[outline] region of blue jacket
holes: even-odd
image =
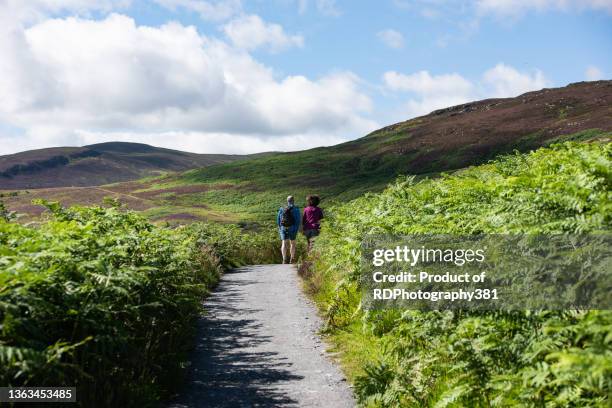
[[[298,231],[301,224],[301,213],[299,207],[295,206],[292,206],[292,212],[294,219],[294,225],[291,226],[287,228],[288,232],[293,234],[297,232]],[[277,226],[282,229],[281,223],[281,219],[284,209],[284,207],[280,207],[278,211],[277,216]]]

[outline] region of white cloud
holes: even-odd
[[[386,89],[396,92],[402,92],[410,94],[410,98],[406,103],[401,115],[413,117],[429,113],[434,110],[465,103],[470,101],[494,97],[512,97],[526,92],[541,89],[549,84],[541,71],[537,70],[532,73],[521,72],[510,66],[501,63],[488,70],[476,81],[472,81],[456,73],[437,75],[433,75],[426,71],[422,71],[411,74],[405,74],[389,71],[382,76]]]
[[[396,49],[400,49],[404,47],[404,39],[403,35],[399,32],[395,30],[391,29],[386,29],[377,33],[377,37],[388,47]]]
[[[340,135],[323,132],[315,132],[291,135],[278,135],[273,137],[263,134],[241,134],[218,132],[206,132],[175,130],[151,133],[147,132],[123,131],[102,132],[79,129],[72,131],[51,126],[42,126],[29,129],[27,133],[22,135],[9,135],[0,133],[0,154],[37,149],[46,146],[80,146],[104,142],[119,141],[150,144],[155,146],[198,153],[241,154],[248,154],[266,151],[294,151],[323,146],[328,146],[344,142],[348,139]]]
[[[154,0],[154,2],[173,11],[181,8],[187,10],[197,13],[203,20],[216,21],[220,21],[228,19],[242,11],[242,7],[241,0],[217,0],[213,1],[195,0]]]
[[[383,75],[383,81],[388,90],[410,93],[414,97],[408,101],[400,114],[403,116],[407,115],[411,117],[417,116],[428,113],[434,110],[445,107],[460,104],[469,101],[474,93],[474,85],[468,80],[456,73],[437,75],[432,75],[427,71],[421,71],[408,75],[395,72],[390,70]]]
[[[383,76],[384,83],[390,90],[412,92],[422,95],[444,95],[448,94],[457,95],[469,95],[472,91],[473,85],[467,80],[460,75],[456,73],[433,76],[427,71],[420,71],[409,75],[398,73],[394,71],[388,71]]]
[[[302,47],[304,42],[303,36],[297,35],[288,35],[280,24],[266,23],[257,15],[250,15],[241,17],[231,21],[223,26],[223,30],[232,43],[239,48],[251,50],[266,46],[273,52],[278,52],[293,47]]]
[[[492,14],[500,16],[511,16],[515,17],[532,10],[539,11],[555,10],[568,11],[573,11],[586,9],[605,10],[612,13],[612,0],[477,0],[476,5],[477,12],[481,14]]]
[[[604,79],[604,73],[598,67],[594,66],[588,66],[585,72],[585,77],[587,81],[595,81],[599,80]]]
[[[510,66],[501,63],[484,73],[483,80],[484,84],[488,87],[487,92],[487,96],[496,97],[506,97],[515,96],[529,91],[541,89],[547,86],[548,82],[540,70],[535,70],[532,74],[526,73],[522,73]]]
[[[307,146],[310,140],[323,144],[325,139],[333,142],[361,136],[379,125],[368,118],[372,102],[360,89],[360,79],[348,72],[340,72],[315,79],[297,75],[277,78],[271,69],[257,61],[249,54],[218,40],[200,35],[195,28],[172,22],[159,27],[137,25],[131,18],[116,13],[101,20],[74,18],[50,19],[28,27],[0,27],[0,125],[24,129],[24,135],[0,137],[0,154],[12,152],[20,146],[44,147],[79,140],[78,135],[111,135],[123,132],[143,141],[165,141],[164,145],[181,145],[184,149],[201,151],[214,140],[228,151],[233,149],[235,140],[244,140],[243,150],[248,148],[247,140],[252,137],[253,145],[273,149],[284,148],[292,138],[301,146]],[[177,139],[181,135],[190,135],[185,143]],[[175,140],[168,138],[168,134],[176,134]]]

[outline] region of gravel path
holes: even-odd
[[[324,407],[338,408],[355,406],[351,391],[339,369],[332,364],[326,356],[325,345],[317,335],[321,323],[314,306],[302,293],[295,267],[288,265],[262,265],[236,269],[225,274],[216,290],[203,304],[207,314],[200,322],[198,332],[198,345],[192,362],[193,368],[188,385],[176,401],[170,404],[170,408],[199,407]]]

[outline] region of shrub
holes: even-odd
[[[86,407],[107,406],[153,406],[180,382],[193,341],[195,319],[201,314],[201,300],[218,279],[224,268],[244,263],[270,261],[269,242],[262,237],[242,233],[237,227],[202,225],[169,229],[155,226],[139,215],[119,209],[98,207],[65,209],[56,204],[46,204],[54,214],[52,219],[36,228],[28,227],[0,220],[0,383],[6,386],[77,386],[79,405]]]
[[[330,211],[310,260],[313,265],[307,275],[318,291],[316,297],[327,311],[328,329],[334,333],[342,330],[367,332],[382,345],[380,359],[365,363],[355,383],[360,403],[370,406],[451,407],[478,406],[607,407],[612,386],[612,314],[608,311],[475,312],[461,311],[424,312],[418,311],[361,311],[358,277],[362,238],[370,233],[408,234],[551,233],[609,231],[611,222],[612,145],[564,143],[525,154],[508,155],[488,164],[418,182],[409,177],[402,177],[380,194],[369,194]]]

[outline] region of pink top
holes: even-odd
[[[320,221],[323,217],[323,213],[320,207],[307,206],[304,210],[302,222],[304,230],[315,229],[317,230],[320,229]]]

